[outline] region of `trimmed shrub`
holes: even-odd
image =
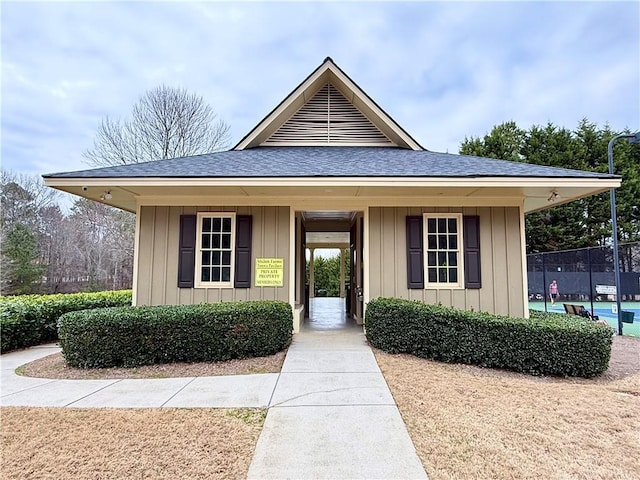
[[[392,298],[378,298],[368,303],[366,313],[366,335],[372,345],[390,353],[410,353],[420,357],[449,362],[472,364],[486,367],[507,369],[535,375],[549,375],[591,377],[603,373],[608,367],[611,352],[612,332],[610,328],[580,317],[557,314],[535,314],[529,319],[508,317],[479,312],[465,311],[443,306]]]
[[[57,339],[57,331],[56,324],[61,315],[73,311],[103,307],[122,306],[131,305],[132,294],[130,289],[123,291],[111,291],[87,293],[44,295],[31,295],[0,297],[0,351],[4,353],[11,350],[22,348]]]
[[[151,306],[110,308],[73,312],[63,315],[58,322],[58,332],[63,355],[69,365],[84,368],[96,368],[120,366],[129,367],[160,363],[214,361],[271,355],[289,346],[292,337],[293,321],[291,306],[283,301],[257,301],[253,302],[221,303],[171,306]]]

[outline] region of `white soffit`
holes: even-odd
[[[498,205],[510,202],[514,198],[524,202],[525,212],[539,210],[619,187],[621,182],[620,178],[604,179],[502,178],[469,179],[439,178],[422,179],[408,178],[339,178],[321,179],[315,178],[299,179],[291,178],[257,179],[167,178],[161,179],[143,178],[105,178],[101,179],[65,178],[61,179],[45,178],[45,185],[73,194],[101,202],[126,210],[135,212],[137,203],[144,199],[145,204],[168,205],[191,205],[189,198],[193,197],[196,206],[208,202],[216,202],[217,198],[233,199],[235,203],[263,201],[267,198],[282,199],[273,204],[284,205],[296,199],[322,199],[323,212],[311,212],[310,215],[336,215],[336,212],[326,212],[328,205],[334,198],[340,204],[349,199],[371,205],[416,205],[430,196],[430,202],[437,198],[439,203],[452,205],[472,200],[483,205]],[[393,198],[403,199],[394,203]],[[105,199],[107,192],[110,200]]]

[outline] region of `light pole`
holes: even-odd
[[[614,271],[616,291],[616,299],[618,326],[618,334],[622,336],[623,329],[621,305],[620,272],[617,229],[617,219],[615,193],[615,188],[610,188],[611,211],[612,227],[612,236],[614,260]],[[616,135],[609,141],[607,150],[608,154],[608,160],[609,174],[614,175],[613,150],[613,146],[616,140],[620,138],[625,138],[630,143],[640,143],[640,131],[635,133],[625,133]]]

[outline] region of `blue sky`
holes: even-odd
[[[573,129],[584,116],[601,126],[607,123],[615,130],[640,128],[640,2],[473,2],[469,3],[413,2],[239,2],[1,2],[2,59],[2,168],[19,172],[39,174],[88,168],[81,154],[91,146],[102,117],[126,117],[140,95],[159,84],[181,87],[201,95],[230,127],[234,145],[328,56],[425,148],[455,153],[466,136],[483,136],[495,125],[512,119],[524,128],[549,122]]]

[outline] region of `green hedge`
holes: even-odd
[[[264,356],[276,353],[289,345],[292,336],[293,322],[291,306],[287,303],[279,301],[258,301],[254,302],[223,303],[171,306],[126,307],[79,311],[63,315],[58,322],[58,331],[63,354],[68,364],[83,368],[95,368],[119,366],[128,367],[151,364],[177,362],[217,361],[238,358]]]
[[[73,311],[105,307],[130,305],[132,296],[131,290],[85,293],[45,295],[29,295],[0,297],[0,352],[5,352],[15,349],[22,348],[57,339],[56,323],[63,314]]]
[[[479,312],[463,311],[452,308],[393,298],[380,298],[369,302],[366,312],[366,335],[372,345],[390,353],[410,353],[417,356],[441,361],[471,364],[487,367],[508,369],[529,374],[591,377],[603,373],[608,367],[611,352],[612,332],[610,328],[580,317],[557,314],[533,314],[530,319],[514,318]]]

